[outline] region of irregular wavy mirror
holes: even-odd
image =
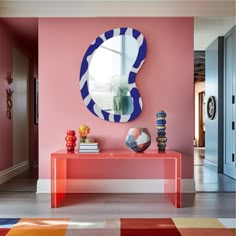
[[[117,122],[127,122],[136,118],[140,113],[142,109],[142,101],[135,83],[135,78],[137,73],[145,60],[146,52],[146,42],[144,36],[137,30],[130,28],[120,28],[108,31],[96,38],[94,42],[90,45],[85,54],[81,65],[80,76],[80,85],[82,97],[87,107],[92,113],[100,118],[110,121]]]

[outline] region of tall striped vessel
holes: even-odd
[[[157,136],[156,140],[159,153],[160,152],[165,152],[167,139],[166,136],[166,113],[164,111],[160,111],[156,114],[157,120],[156,122],[157,126]]]

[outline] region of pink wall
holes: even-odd
[[[8,86],[7,77],[7,73],[12,71],[12,52],[13,38],[11,34],[1,21],[0,23],[0,146],[1,150],[0,159],[0,171],[10,167],[13,163],[13,136],[12,138],[13,127],[12,118],[10,121],[7,117],[6,112],[7,103],[6,105],[6,89],[11,88],[12,90],[12,84]]]
[[[194,92],[193,87],[193,18],[67,18],[53,19],[41,18],[39,22],[39,122],[39,178],[50,178],[50,153],[65,148],[65,134],[67,129],[73,129],[77,131],[80,124],[84,123],[89,125],[91,129],[91,136],[97,138],[103,149],[127,149],[124,141],[129,127],[147,127],[151,133],[152,137],[151,148],[156,148],[156,112],[164,108],[167,114],[167,125],[168,149],[174,149],[183,153],[183,178],[193,178],[193,136],[194,124],[193,109],[194,105],[193,100]],[[137,85],[141,94],[144,105],[143,110],[139,117],[130,123],[114,123],[101,120],[88,111],[80,95],[79,81],[80,65],[85,52],[89,45],[97,36],[106,31],[117,27],[133,27],[142,32],[147,42],[147,55],[146,60],[136,78]],[[133,178],[143,178],[145,174],[147,178],[157,177],[157,169],[151,167],[155,164],[151,162],[139,164],[129,163],[124,170],[124,163],[120,163],[119,170],[120,177],[117,173],[117,165],[113,163],[82,162],[80,170],[89,171],[87,178],[114,178],[112,168],[119,179],[128,174],[134,172]],[[99,168],[104,170],[98,177]],[[74,168],[69,172],[75,172]]]

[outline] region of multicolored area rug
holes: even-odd
[[[87,221],[79,221],[66,218],[9,218],[3,219],[0,219],[0,236],[57,236],[126,236],[207,236],[211,235],[216,236],[236,236],[236,219],[228,218],[127,218],[103,220]]]

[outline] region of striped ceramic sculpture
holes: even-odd
[[[166,136],[166,113],[163,111],[161,111],[156,114],[157,120],[156,125],[157,123],[157,138],[156,138],[158,150],[160,152],[165,152],[167,139]]]

